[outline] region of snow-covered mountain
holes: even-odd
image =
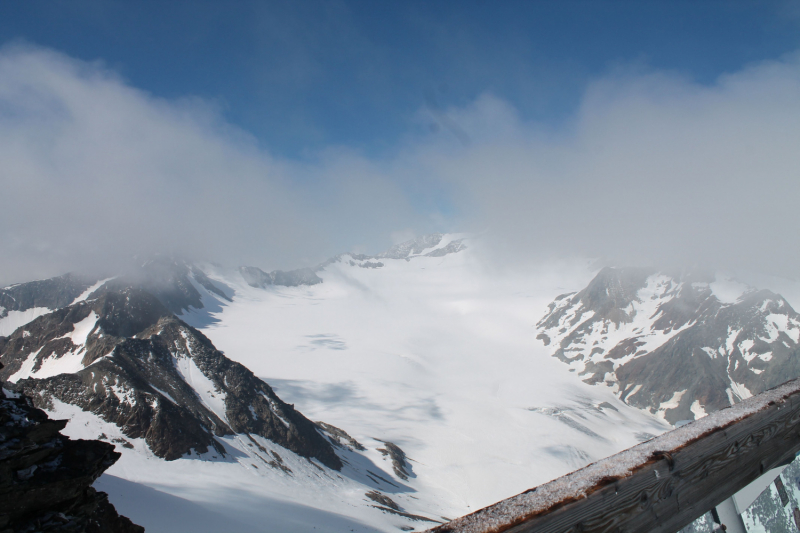
[[[20,284],[0,289],[0,336],[7,336],[19,327],[26,324],[38,316],[80,300],[92,286],[96,280],[70,274],[54,278]]]
[[[337,426],[323,422],[312,422],[278,397],[270,386],[216,349],[208,338],[173,314],[190,311],[189,315],[213,314],[236,293],[223,283],[214,283],[196,266],[162,258],[141,264],[141,268],[113,278],[84,281],[49,307],[40,305],[35,318],[0,340],[1,378],[15,394],[23,394],[55,416],[72,420],[65,433],[74,437],[95,438],[117,444],[125,459],[114,470],[126,471],[135,463],[133,478],[159,485],[167,480],[181,490],[202,486],[215,494],[224,493],[224,513],[187,511],[180,521],[192,531],[219,531],[221,526],[254,528],[267,518],[283,530],[306,530],[325,523],[324,528],[365,530],[365,523],[387,524],[387,515],[403,528],[409,523],[434,525],[445,520],[438,515],[423,516],[413,494],[414,469],[400,447],[387,439],[370,438],[364,445]],[[161,493],[158,503],[141,504],[143,484],[124,484],[123,507],[132,506],[150,530],[174,531],[175,499]],[[52,301],[75,276],[63,277],[10,287],[14,294],[35,294],[40,301]],[[262,273],[271,282],[253,284],[252,269],[240,269],[238,280],[258,287],[292,285],[308,271]],[[259,500],[247,514],[231,510],[230,505],[239,505],[244,486]],[[110,474],[97,484],[113,494],[122,480]],[[179,500],[178,508],[192,509],[191,500]],[[352,508],[339,518],[333,515],[342,506]],[[260,479],[249,486],[245,479],[255,476]],[[367,520],[349,518],[366,512]]]
[[[511,276],[487,269],[473,243],[461,235],[436,235],[405,243],[379,255],[342,254],[313,269],[321,283],[291,286],[261,285],[243,275],[242,269],[228,270],[204,264],[208,277],[234,295],[228,303],[209,293],[203,295],[204,308],[188,310],[180,318],[198,328],[222,350],[271,384],[277,393],[314,420],[323,420],[349,432],[387,473],[375,472],[404,489],[388,494],[405,512],[438,520],[463,514],[562,474],[665,430],[668,426],[614,398],[612,394],[584,384],[539,347],[532,326],[565,280],[563,267]],[[424,529],[432,523],[399,520],[395,515],[376,518],[355,509],[351,516],[382,531],[402,526]],[[382,441],[392,442],[402,450],[413,475],[404,481],[382,450],[391,450]],[[585,284],[591,275],[582,264],[566,274]],[[370,505],[374,503],[362,491],[358,497]]]
[[[268,523],[279,531],[372,531],[421,530],[508,497],[652,437],[695,411],[719,408],[713,398],[734,399],[770,386],[794,362],[798,320],[788,303],[776,295],[688,275],[671,277],[642,270],[593,270],[589,262],[543,264],[530,271],[503,269],[484,261],[480,241],[464,235],[433,235],[401,243],[378,255],[341,254],[313,268],[266,272],[254,266],[232,268],[155,258],[107,278],[68,276],[6,288],[0,354],[6,386],[28,394],[54,417],[71,419],[63,433],[74,438],[96,438],[117,444],[122,457],[96,484],[122,513],[153,531],[250,530]],[[709,386],[709,376],[730,376],[724,388]],[[652,356],[655,372],[637,363]],[[726,369],[734,352],[739,365]],[[582,292],[556,296],[585,286]]]
[[[605,384],[613,388],[620,399],[631,405],[646,409],[672,423],[695,418],[730,405],[800,375],[800,317],[783,297],[767,290],[757,290],[732,281],[690,273],[670,274],[644,269],[604,268],[582,291],[559,296],[550,304],[548,313],[538,322],[539,339],[552,349],[555,357],[566,363],[588,383]]]
[[[153,295],[138,289],[127,288],[123,290],[100,289],[100,295],[41,316],[0,342],[0,355],[5,366],[0,372],[0,378],[16,384],[16,390],[24,393],[45,407],[52,407],[52,398],[77,406],[121,427],[127,437],[142,437],[155,455],[171,461],[194,451],[206,454],[211,448],[224,458],[225,450],[213,437],[237,434],[254,434],[270,440],[304,457],[312,458],[337,471],[342,465],[331,445],[305,417],[279,399],[270,387],[242,366],[229,360],[201,333],[177,319]]]

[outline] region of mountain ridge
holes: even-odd
[[[303,456],[316,458],[333,469],[341,469],[341,462],[311,422],[279,399],[268,385],[257,378],[243,366],[228,359],[201,333],[178,319],[153,296],[144,291],[129,288],[121,291],[107,289],[95,299],[78,303],[39,317],[7,338],[0,339],[0,358],[7,367],[0,371],[0,379],[14,381],[14,388],[32,397],[37,405],[48,407],[53,397],[99,414],[106,420],[117,423],[131,439],[143,436],[155,454],[169,460],[178,458],[194,449],[204,453],[211,448],[224,455],[224,449],[213,437],[237,433],[254,433],[269,439]],[[80,329],[84,330],[80,338],[69,337]]]
[[[783,297],[767,290],[748,289],[734,302],[722,302],[709,286],[715,278],[692,272],[674,275],[660,273],[654,269],[630,269],[605,267],[582,291],[559,296],[550,304],[548,312],[537,324],[538,339],[554,348],[553,355],[584,376],[587,383],[604,383],[614,388],[620,399],[661,416],[674,423],[720,409],[799,375],[800,317]]]
[[[97,280],[66,308],[51,312],[0,340],[0,355],[11,356],[6,376],[55,416],[70,418],[72,434],[114,442],[122,452],[124,468],[111,474],[157,487],[162,470],[176,477],[175,495],[193,485],[233,488],[247,485],[248,494],[266,504],[274,496],[335,513],[344,504],[345,513],[379,529],[414,526],[415,517],[456,516],[502,497],[509,486],[522,490],[660,433],[669,423],[698,416],[734,393],[742,397],[755,387],[738,374],[759,380],[785,371],[767,369],[783,357],[773,345],[771,362],[755,335],[792,346],[795,329],[768,325],[763,316],[785,317],[787,327],[796,318],[776,294],[752,290],[717,299],[715,277],[688,272],[660,273],[655,269],[591,271],[588,262],[577,277],[538,278],[522,271],[509,278],[488,272],[458,234],[412,240],[375,255],[341,253],[315,268],[267,272],[253,268],[232,269],[162,257],[142,264],[140,278],[125,271],[113,279]],[[721,373],[723,356],[712,357],[688,335],[717,339],[735,319],[753,326],[736,341],[747,367]],[[643,358],[676,338],[703,351],[689,354],[674,377],[663,370],[649,374]],[[233,359],[261,376],[282,404],[250,378],[226,371]],[[723,381],[708,392],[694,386],[704,376],[688,363],[701,362]],[[313,456],[323,446],[311,433],[330,446],[342,467]],[[557,296],[545,316],[537,315],[561,288],[578,285],[584,290]],[[292,424],[310,448],[288,444]],[[294,402],[309,425],[290,421]],[[131,468],[149,472],[130,478]],[[529,325],[542,318],[533,336]],[[549,346],[540,350],[536,335]],[[178,427],[181,438],[166,431]],[[521,475],[518,464],[531,464]],[[659,357],[664,365],[675,356]]]

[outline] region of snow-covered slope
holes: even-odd
[[[86,296],[87,289],[91,289],[96,280],[92,278],[67,274],[54,278],[20,284],[0,289],[0,336],[8,336],[19,327],[42,315],[80,300]]]
[[[40,317],[0,342],[0,356],[4,364],[0,376],[45,408],[55,399],[80,407],[118,425],[131,438],[143,437],[154,454],[168,460],[179,458],[194,449],[206,453],[210,448],[226,455],[214,438],[233,434],[258,435],[281,445],[310,460],[314,459],[336,471],[343,465],[331,446],[310,421],[277,397],[270,387],[239,364],[228,360],[201,333],[175,318],[154,296],[133,288],[122,291],[109,291],[92,300],[80,302]]]
[[[550,355],[535,338],[534,325],[563,286],[584,285],[593,275],[585,265],[542,267],[539,271],[515,274],[497,272],[481,262],[471,242],[449,236],[418,245],[411,244],[374,257],[346,253],[323,265],[315,274],[324,281],[313,285],[252,287],[238,271],[203,266],[210,280],[234,292],[231,302],[221,301],[209,292],[203,293],[203,309],[191,309],[180,317],[203,331],[227,356],[242,363],[274,387],[277,393],[314,420],[323,420],[341,428],[368,447],[381,445],[377,439],[393,442],[403,449],[413,470],[408,495],[438,507],[438,514],[451,518],[502,499],[632,445],[666,429],[667,425],[619,401],[610,391],[589,386]],[[431,524],[410,523],[420,530]],[[380,529],[393,530],[388,522]]]
[[[100,438],[118,444],[123,456],[98,483],[121,512],[154,532],[252,530],[269,521],[277,531],[374,531],[419,530],[506,498],[659,434],[673,422],[716,407],[709,398],[734,399],[766,388],[793,364],[800,322],[789,304],[779,296],[727,280],[661,274],[645,270],[593,270],[588,262],[552,263],[521,271],[485,262],[480,242],[465,235],[433,235],[400,244],[378,255],[342,254],[316,267],[287,272],[188,264],[161,258],[69,300],[60,328],[34,347],[36,320],[2,341],[28,346],[6,369],[14,381],[46,399],[52,414],[72,419],[64,432],[73,437]],[[110,367],[113,358],[135,363],[147,385],[135,385],[144,402],[185,409],[214,440],[176,449],[170,460],[143,435],[134,437],[116,417],[64,393],[76,379],[95,384],[92,365]],[[210,364],[221,357],[241,364],[268,385],[278,398],[316,423],[313,432],[329,442],[342,466],[339,470],[279,438],[245,425],[249,417],[267,416],[248,400],[232,410],[227,401],[257,387],[251,383],[232,396],[230,378]],[[101,295],[118,293],[133,285],[154,296],[166,307],[152,324],[130,330],[115,356],[90,347],[100,345]],[[275,425],[289,420],[266,398],[264,408],[275,413]],[[120,383],[129,386],[130,376],[114,372]],[[126,392],[109,388],[122,405]],[[160,353],[170,362],[169,371],[159,366]]]
[[[216,438],[226,455],[222,456],[215,452],[193,453],[173,461],[166,461],[154,455],[143,438],[130,439],[119,427],[77,407],[54,399],[48,411],[55,417],[71,419],[64,433],[74,438],[100,439],[121,445],[122,458],[95,484],[96,489],[106,491],[121,513],[133,513],[148,532],[171,532],[216,533],[223,531],[276,531],[368,532],[404,528],[424,529],[437,523],[424,516],[413,515],[423,509],[429,513],[440,509],[436,502],[419,501],[417,493],[405,482],[394,475],[390,458],[377,450],[386,449],[386,443],[374,441],[364,443],[361,450],[343,445],[336,451],[345,463],[340,472],[312,462],[259,435],[230,435]],[[443,521],[437,513],[432,518]]]
[[[324,423],[312,423],[241,365],[226,358],[201,333],[174,317],[155,297],[137,288],[105,289],[82,301],[39,317],[0,342],[0,356],[5,364],[0,375],[17,394],[24,394],[54,415],[71,419],[66,434],[109,441],[120,446],[124,459],[116,466],[130,483],[124,485],[135,493],[160,485],[167,479],[176,500],[181,492],[201,486],[228,504],[222,517],[236,524],[245,486],[261,520],[285,521],[290,530],[305,530],[310,524],[359,525],[360,530],[374,530],[375,524],[441,523],[440,515],[422,516],[409,511],[437,511],[436,503],[416,501],[408,481],[416,476],[402,449],[389,441],[372,439],[362,444],[337,427]],[[175,531],[166,525],[171,514],[157,515],[143,504],[134,511],[152,531]],[[185,530],[204,531],[209,525],[193,514],[182,518]],[[346,519],[329,521],[323,517],[344,506]],[[130,494],[119,498],[125,507],[137,498]],[[284,518],[265,515],[265,505]],[[283,508],[301,512],[301,516],[293,516]]]

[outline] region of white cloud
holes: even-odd
[[[343,235],[367,224],[374,233],[387,225],[366,223],[380,212],[388,225],[396,221],[395,213],[408,208],[391,183],[372,172],[368,162],[339,153],[308,165],[279,160],[257,147],[256,142],[245,133],[226,123],[211,105],[198,99],[163,100],[131,87],[104,66],[75,60],[53,51],[27,46],[14,46],[0,50],[0,179],[4,207],[0,212],[1,279],[6,283],[119,261],[140,253],[163,252],[230,262],[292,267],[341,250]]]
[[[800,224],[800,59],[796,56],[757,64],[704,85],[664,72],[617,71],[591,83],[572,119],[559,127],[524,121],[509,102],[486,94],[465,107],[437,111],[459,135],[443,127],[438,133],[407,137],[391,156],[371,159],[345,147],[331,147],[308,161],[290,161],[270,156],[246,133],[225,122],[213,106],[198,99],[162,100],[132,87],[107,69],[40,48],[17,46],[0,49],[0,180],[3,202],[0,212],[0,283],[24,280],[152,251],[171,252],[226,262],[284,268],[309,264],[356,244],[370,253],[402,232],[488,229],[497,255],[504,260],[566,254],[610,257],[618,261],[669,265],[691,264],[793,275],[798,260],[797,229]]]
[[[486,95],[467,109],[451,110],[451,116],[476,140],[468,150],[442,144],[420,148],[418,158],[427,162],[427,172],[459,187],[463,205],[470,205],[479,222],[490,229],[499,248],[516,255],[559,254],[586,254],[622,262],[752,269],[794,275],[800,254],[797,244],[800,215],[800,55],[758,64],[720,78],[713,85],[703,86],[670,73],[617,72],[591,83],[573,119],[561,129],[549,129],[534,123],[525,123],[502,102]]]

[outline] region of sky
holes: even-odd
[[[1,3],[0,7],[0,182],[4,200],[0,220],[0,285],[156,252],[272,269],[306,266],[348,249],[374,254],[401,237],[437,231],[488,231],[499,258],[521,262],[553,255],[589,255],[623,263],[761,269],[789,277],[800,258],[796,238],[800,127],[800,8],[793,2],[335,2],[104,2],[96,1]]]

